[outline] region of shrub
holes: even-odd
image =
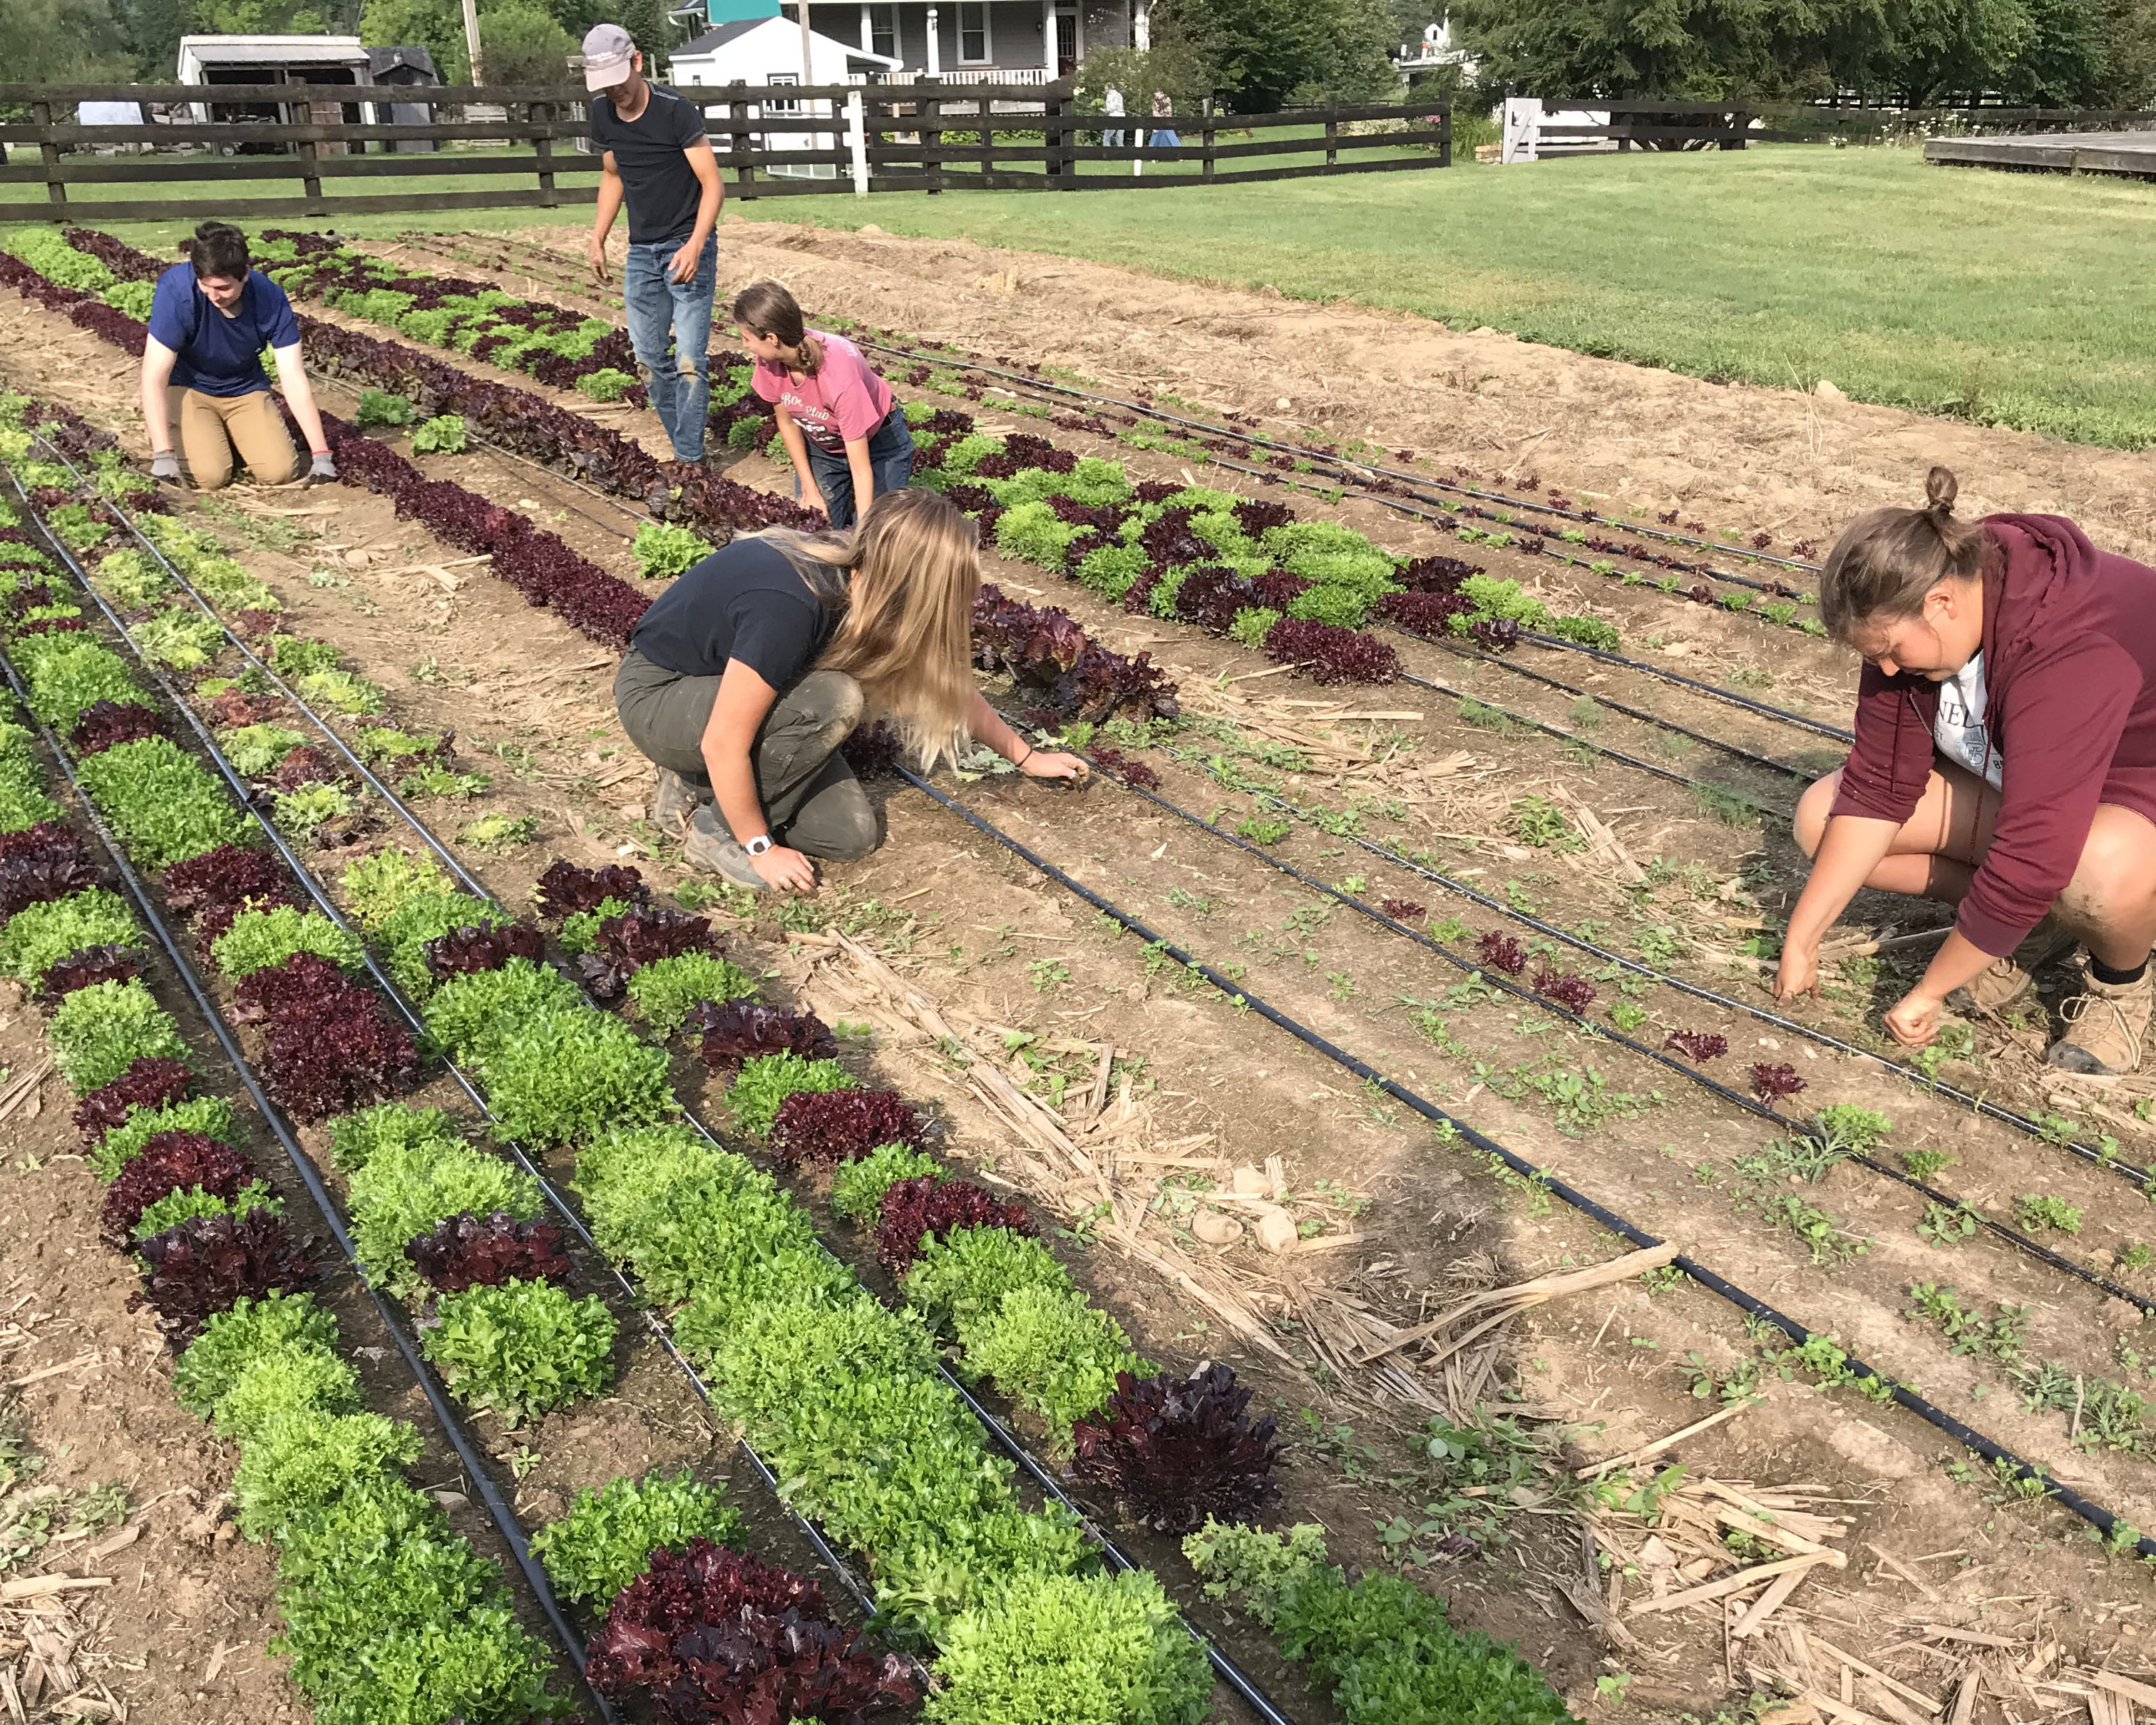
[[[493,1409],[510,1428],[579,1398],[600,1394],[611,1382],[615,1322],[597,1296],[578,1299],[549,1281],[513,1281],[500,1286],[479,1286],[442,1296],[436,1307],[436,1322],[421,1332],[423,1352],[441,1373],[444,1384],[471,1406]]]
[[[187,1050],[177,1025],[139,979],[127,982],[102,982],[72,992],[56,1007],[47,1028],[61,1073],[79,1096],[120,1078],[136,1060],[147,1057],[184,1058]]]
[[[1021,1575],[989,1602],[956,1617],[948,1626],[936,1669],[945,1686],[927,1700],[922,1717],[932,1725],[1006,1725],[1014,1721],[1054,1722],[1054,1725],[1196,1725],[1208,1712],[1212,1683],[1201,1647],[1188,1635],[1152,1574],[1137,1569],[1115,1576]]]
[[[1245,1414],[1252,1391],[1238,1384],[1231,1368],[1214,1363],[1181,1378],[1166,1371],[1141,1380],[1120,1373],[1114,1394],[1097,1412],[1078,1420],[1072,1430],[1072,1472],[1106,1490],[1137,1520],[1165,1532],[1190,1533],[1204,1520],[1251,1521],[1281,1499],[1270,1471],[1284,1451],[1274,1440],[1276,1423],[1270,1416],[1252,1423]]]
[[[539,1529],[531,1539],[531,1549],[541,1557],[557,1591],[566,1598],[597,1607],[608,1606],[624,1587],[645,1573],[655,1552],[683,1553],[697,1539],[722,1545],[740,1538],[742,1518],[724,1503],[722,1485],[697,1482],[685,1469],[671,1477],[654,1471],[639,1481],[619,1476],[601,1487],[578,1491],[564,1516]]]

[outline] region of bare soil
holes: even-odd
[[[2123,1378],[2139,1312],[1981,1240],[1945,1252],[1917,1236],[1923,1202],[1853,1164],[1789,1193],[1824,1206],[1870,1250],[1821,1265],[1730,1169],[1772,1134],[1671,1073],[1573,1034],[1543,1012],[1468,990],[1459,971],[1108,783],[1075,794],[996,779],[955,788],[968,805],[1211,962],[1240,963],[1265,999],[1871,1361],[2143,1526],[2156,1526],[2156,1481],[2142,1454],[2071,1446],[2081,1414],[2028,1409],[1999,1365],[1903,1317],[1912,1281],[1952,1281],[1970,1307],[2025,1306],[2026,1358]],[[2113,544],[2148,537],[2148,459],[1654,373],[1368,312],[1316,309],[960,245],[757,225],[726,229],[730,273],[786,275],[812,307],[1166,388],[1209,404],[1348,431],[1642,510],[1672,507],[1789,540],[1829,536],[1853,506],[1909,495],[1943,448],[1984,506],[2070,506]],[[1328,1368],[1291,1316],[1296,1290],[1328,1289],[1407,1323],[1459,1291],[1611,1256],[1609,1238],[1537,1193],[1500,1182],[1332,1065],[1106,929],[1088,908],[914,793],[891,791],[884,850],[828,875],[825,902],[947,1009],[1038,1032],[1106,1036],[1145,1057],[1157,1142],[1207,1133],[1236,1163],[1281,1157],[1298,1191],[1328,1182],[1368,1199],[1352,1249],[1265,1261],[1244,1245],[1228,1255],[1260,1294],[1278,1290],[1294,1368],[1235,1344],[1170,1285],[1105,1247],[1072,1255],[1076,1270],[1157,1361],[1229,1358],[1292,1435],[1285,1516],[1324,1522],[1341,1560],[1386,1561],[1377,1530],[1439,1489],[1408,1445],[1427,1413]],[[1631,951],[1646,927],[1676,940],[1662,968],[1757,1002],[1762,978],[1736,946],[1784,905],[1801,875],[1782,827],[1723,825],[1683,788],[1537,737],[1465,723],[1454,701],[1411,685],[1342,691],[1383,720],[1336,719],[1235,645],[1113,609],[1035,571],[992,558],[991,579],[1068,608],[1112,646],[1154,651],[1194,699],[1263,738],[1299,728],[1369,761],[1347,772],[1321,751],[1276,773],[1301,801],[1338,809],[1360,793],[1365,832]],[[644,819],[649,783],[612,717],[611,658],[474,567],[433,572],[449,554],[366,493],[335,489],[265,497],[213,521],[295,614],[391,692],[399,723],[457,728],[464,755],[496,775],[473,811],[535,814],[538,841],[508,855],[465,855],[514,904],[548,858],[634,860],[662,886],[688,881],[673,847]],[[1937,1661],[1882,1651],[1928,1622],[2063,1641],[2071,1657],[2138,1671],[2138,1576],[2084,1541],[2081,1524],[1946,1475],[1964,1453],[1929,1425],[1768,1363],[1765,1401],[1663,1459],[1763,1487],[1814,1481],[1851,1517],[1847,1570],[1807,1581],[1784,1615],[1937,1694]],[[1515,1325],[1490,1409],[1563,1433],[1572,1462],[1619,1453],[1687,1425],[1717,1405],[1698,1379],[1761,1356],[1729,1307],[1688,1284],[1652,1294],[1635,1284],[1544,1308]],[[1706,1715],[1741,1702],[1757,1681],[1712,1610],[1630,1620],[1640,1645],[1589,1634],[1559,1585],[1580,1580],[1576,1525],[1527,1508],[1487,1556],[1433,1556],[1428,1579],[1466,1621],[1520,1644],[1584,1714]],[[1659,989],[1640,996],[1650,1043],[1676,1027],[1725,1033],[1732,1052],[1712,1070],[1742,1088],[1752,1061],[1795,1063],[1813,1103],[1853,1101],[1890,1113],[1898,1148],[1942,1147],[1957,1159],[1937,1183],[1995,1209],[2037,1193],[2082,1210],[2082,1233],[2050,1243],[2099,1264],[2126,1255],[2142,1224],[2125,1183],[1866,1065]],[[1473,559],[1618,624],[1629,650],[1692,676],[1754,672],[1778,702],[1844,723],[1851,666],[1834,649],[1760,623],[1478,547]],[[542,1426],[521,1503],[537,1518],[578,1483],[715,1452],[676,1392],[634,1368],[609,1406]],[[0,371],[130,436],[127,364],[60,321],[29,312],[0,334]],[[422,465],[530,511],[625,576],[626,511],[482,452]],[[1523,662],[1815,771],[1833,763],[1830,745],[1628,673],[1553,655]],[[1509,925],[1335,838],[1301,828],[1274,849],[1318,878],[1460,914],[1473,936]],[[1660,884],[1628,895],[1603,859],[1521,844],[1512,803],[1540,793],[1587,804]],[[935,1106],[957,1155],[1010,1172],[1008,1136],[908,1050],[879,1046],[866,1068]],[[1944,1076],[2035,1108],[2062,1095],[2029,1057],[2034,1028],[1985,1030]],[[1572,727],[1570,700],[1438,648],[1399,644],[1418,675]],[[1614,718],[1586,735],[1785,806],[1792,785]],[[1902,960],[1845,967],[1816,1021],[1870,1047]],[[1259,803],[1157,751],[1164,796],[1230,826]],[[2156,1153],[2128,1084],[2065,1096],[2143,1161]],[[1450,537],[1353,501],[1334,512],[1399,551],[1459,550]],[[801,973],[767,905],[739,934],[783,999]],[[1313,1717],[1260,1637],[1204,1607],[1200,1620]],[[1168,1541],[1129,1535],[1183,1600],[1197,1590]],[[1528,1079],[1601,1074],[1600,1100],[1568,1106]],[[1105,439],[1056,439],[1164,477],[1175,467]],[[1554,951],[1548,962],[1592,977],[1606,1007],[1618,980]],[[657,446],[656,421],[624,411],[603,417]],[[1613,1707],[1594,1679],[1623,1670],[1635,1678]],[[2026,1717],[1987,1690],[1978,1720]],[[781,476],[752,457],[733,476],[777,485]],[[447,836],[465,811],[422,808]],[[1015,296],[979,285],[1015,269]]]

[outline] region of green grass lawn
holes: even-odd
[[[2156,184],[1925,167],[1914,150],[1768,146],[1741,152],[1596,157],[1507,168],[1481,167],[1198,189],[794,197],[731,203],[749,218],[859,226],[1056,253],[1325,300],[1348,298],[1682,372],[1804,388],[1825,377],[1856,398],[2134,449],[2156,441]],[[414,225],[483,230],[530,226],[549,213],[511,210],[373,216],[287,224],[383,234]],[[122,229],[139,244],[169,246],[173,225],[137,223]],[[556,219],[583,224],[584,208],[564,208]]]

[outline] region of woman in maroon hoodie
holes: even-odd
[[[1944,1004],[1994,1012],[2030,994],[2034,970],[2079,942],[2088,953],[2084,981],[2061,1010],[2066,1031],[2046,1055],[2051,1065],[2088,1075],[2128,1072],[2138,1065],[2156,991],[2148,965],[2156,936],[2156,570],[2097,550],[2076,525],[2056,516],[1996,515],[1970,524],[1953,519],[1954,475],[1933,467],[1924,510],[1874,510],[1849,527],[1825,564],[1820,602],[1827,630],[1864,655],[1853,748],[1845,767],[1807,790],[1796,809],[1796,838],[1815,862],[1791,917],[1774,990],[1783,999],[1817,988],[1819,942],[1862,886],[1957,904],[1955,927],[1915,988],[1885,1015],[1888,1029],[1906,1047],[1934,1040]]]

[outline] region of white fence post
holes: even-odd
[[[867,196],[870,187],[870,175],[866,151],[864,100],[860,90],[855,90],[847,97],[848,136],[852,160],[852,172],[856,195]]]
[[[1537,135],[1543,110],[1543,101],[1535,98],[1507,97],[1502,108],[1501,162],[1532,162],[1537,159]]]

